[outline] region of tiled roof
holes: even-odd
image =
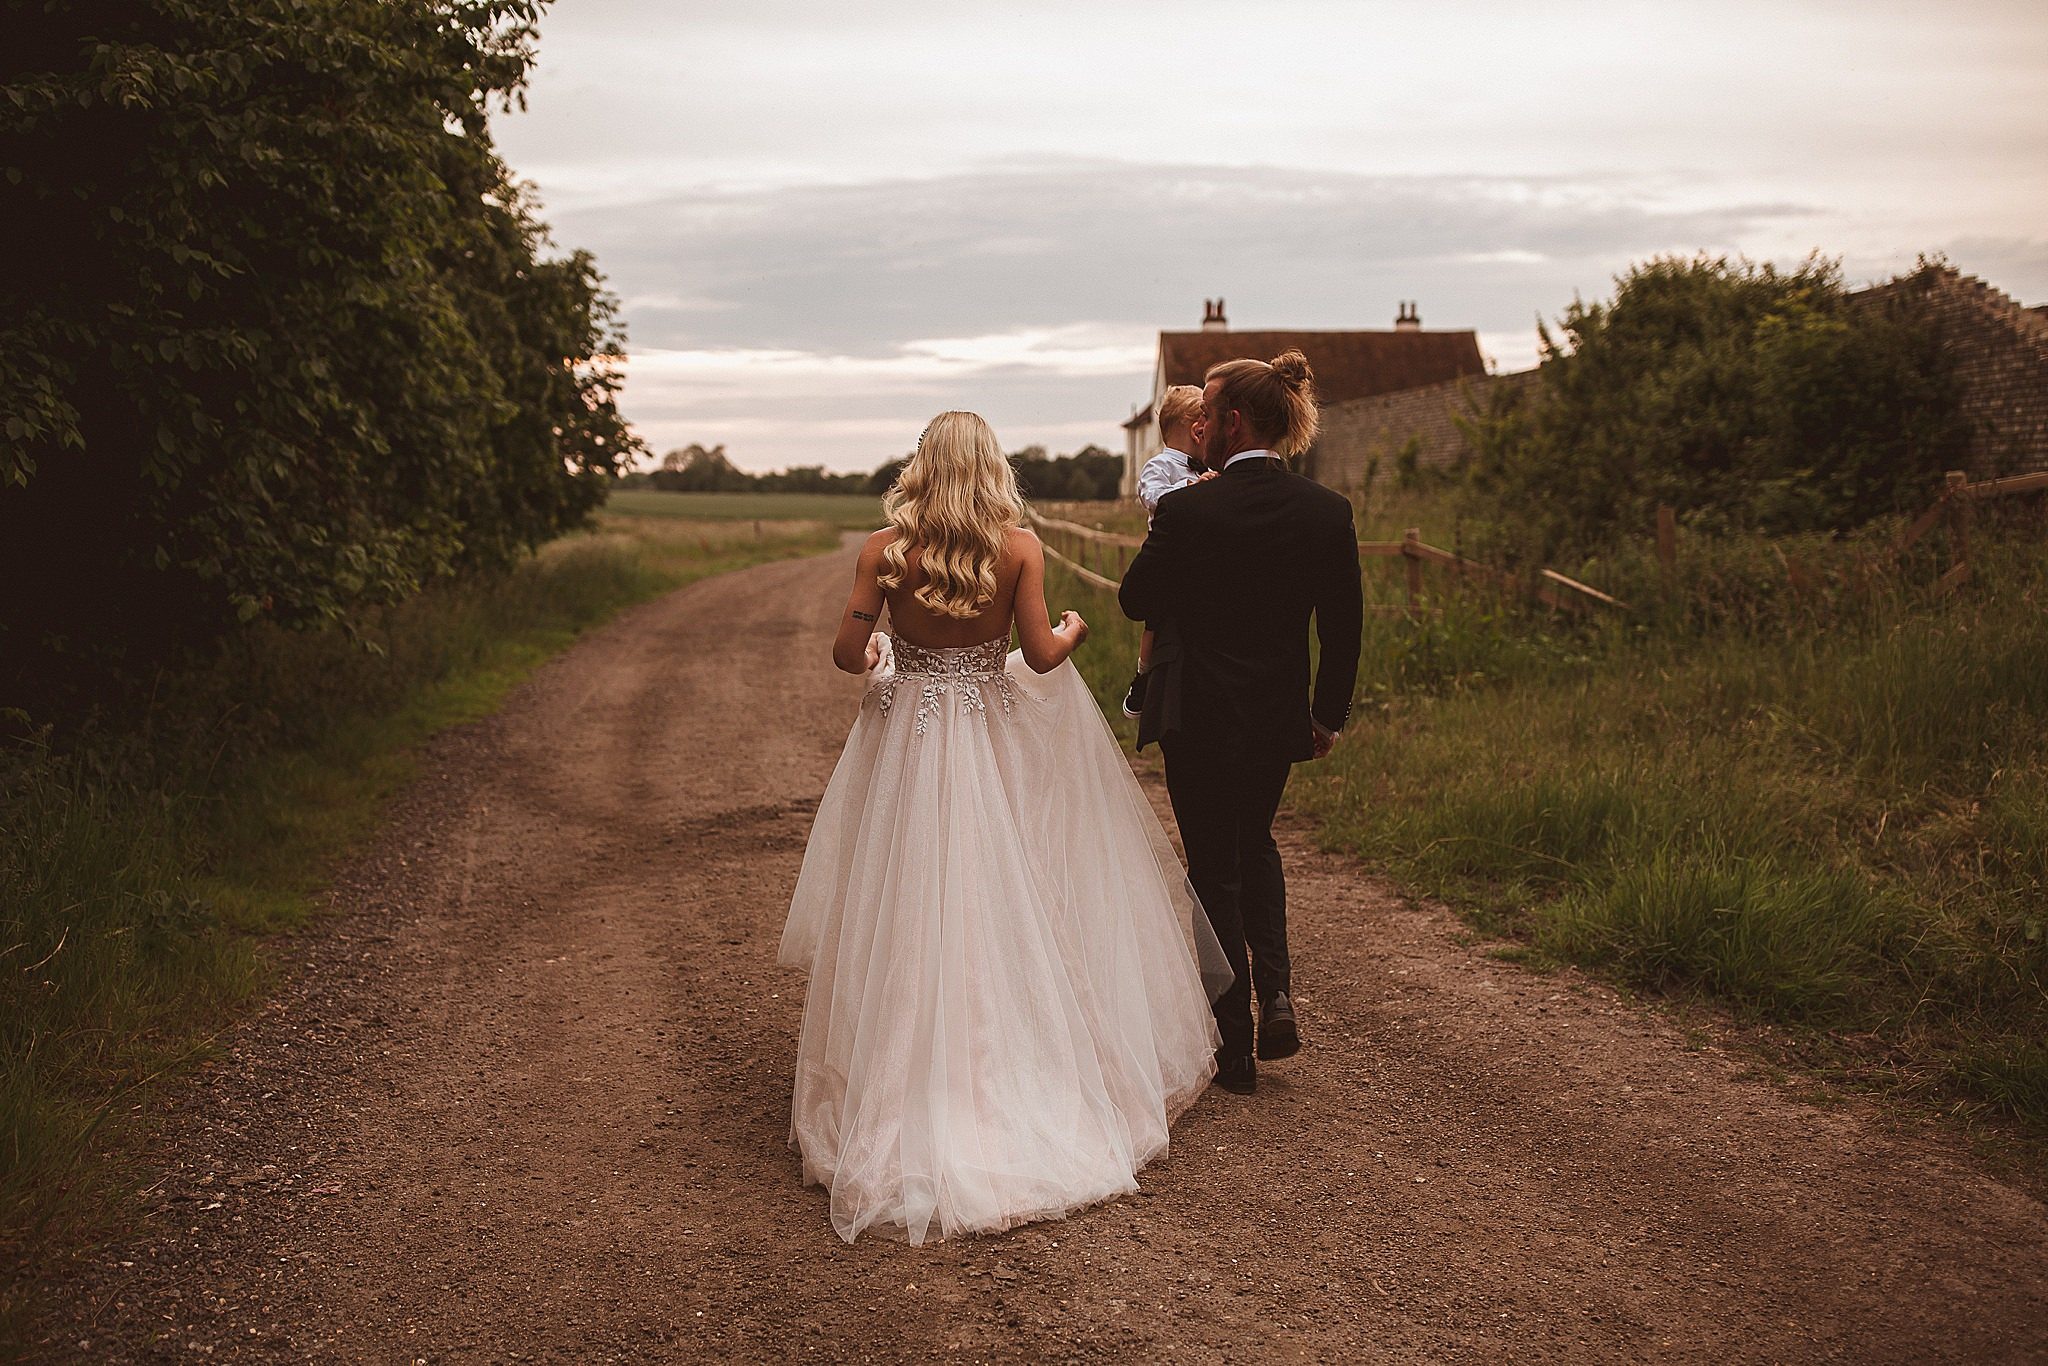
[[[1325,404],[1402,390],[1486,372],[1474,331],[1243,331],[1161,332],[1160,343],[1165,385],[1202,384],[1207,370],[1216,363],[1242,356],[1266,361],[1290,348],[1298,348],[1309,359],[1320,401]]]

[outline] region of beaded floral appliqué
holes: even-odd
[[[900,640],[893,641],[894,677],[875,683],[868,694],[877,697],[879,711],[886,716],[892,707],[897,686],[915,683],[918,688],[914,732],[921,737],[946,696],[957,695],[963,710],[986,715],[989,689],[995,692],[1007,714],[1015,708],[1014,686],[1005,668],[1008,651],[1007,637],[971,647],[919,647]]]

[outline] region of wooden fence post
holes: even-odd
[[[1970,576],[1970,522],[1971,504],[1968,474],[1963,471],[1950,471],[1946,473],[1945,494],[1948,506],[1949,532],[1954,563],[1938,582],[1943,591],[1953,590]]]
[[[1661,505],[1657,508],[1656,521],[1656,533],[1657,553],[1665,594],[1670,597],[1675,591],[1676,581],[1675,510],[1669,505]]]
[[[1422,557],[1420,552],[1421,536],[1420,528],[1412,527],[1405,530],[1403,540],[1403,554],[1406,561],[1408,603],[1411,613],[1419,608],[1422,589]]]

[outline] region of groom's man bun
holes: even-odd
[[[1320,426],[1312,369],[1303,353],[1292,348],[1267,362],[1244,358],[1219,363],[1208,370],[1204,382],[1221,382],[1216,403],[1218,413],[1234,410],[1242,413],[1251,431],[1277,453],[1288,458],[1300,454],[1314,441]]]

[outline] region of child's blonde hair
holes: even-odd
[[[882,551],[886,569],[877,578],[883,588],[900,588],[908,573],[907,550],[918,546],[926,582],[913,593],[917,602],[934,613],[960,619],[975,618],[993,602],[997,586],[996,571],[1008,530],[1021,524],[1025,510],[1014,471],[988,424],[975,413],[955,411],[940,414],[928,425],[914,453],[883,501],[884,516],[899,535]]]
[[[1158,408],[1157,419],[1162,439],[1175,426],[1190,422],[1200,414],[1203,392],[1202,387],[1191,385],[1176,385],[1168,388],[1162,397]]]

